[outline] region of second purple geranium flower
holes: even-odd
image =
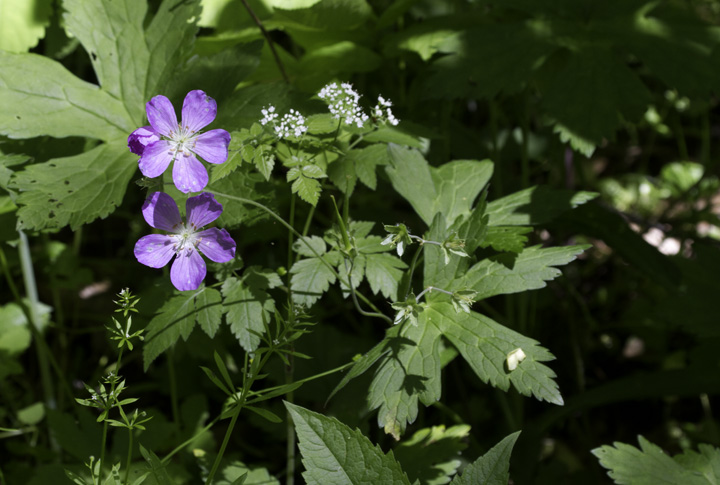
[[[199,252],[214,262],[223,263],[234,259],[237,244],[225,229],[212,228],[201,231],[200,228],[216,220],[222,213],[222,205],[215,200],[212,194],[204,193],[186,200],[187,223],[183,224],[177,205],[172,197],[162,192],[155,192],[148,197],[142,207],[143,216],[151,227],[173,233],[168,235],[153,234],[142,237],[135,245],[134,254],[140,263],[155,268],[164,267],[175,256],[170,272],[171,282],[179,291],[196,290],[206,275],[206,265]]]
[[[215,119],[217,112],[217,102],[200,90],[195,90],[188,93],[183,103],[181,123],[178,123],[174,107],[167,97],[160,95],[153,97],[146,105],[146,112],[150,125],[136,129],[128,138],[128,146],[132,152],[140,156],[139,167],[144,176],[153,178],[161,175],[173,161],[173,180],[176,187],[184,193],[201,191],[208,183],[208,172],[196,156],[210,163],[219,164],[227,161],[230,135],[225,129],[215,129],[202,133],[198,132]]]

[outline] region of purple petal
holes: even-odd
[[[202,163],[197,160],[194,155],[180,155],[175,160],[172,173],[175,186],[183,193],[198,192],[202,190],[208,183],[208,175],[206,170]]]
[[[175,153],[167,140],[160,140],[146,146],[139,161],[139,167],[144,176],[152,178],[160,176],[167,168],[174,157]]]
[[[200,135],[196,138],[192,150],[206,161],[210,163],[219,164],[225,162],[228,156],[228,148],[231,138],[230,134],[226,130],[220,129],[214,129]]]
[[[137,241],[134,250],[135,256],[140,263],[153,268],[160,268],[165,266],[170,260],[175,253],[174,242],[171,236],[156,234],[152,234],[143,237]]]
[[[146,146],[160,140],[159,134],[150,126],[145,126],[135,130],[128,138],[128,146],[131,152],[137,155],[142,155]]]
[[[200,241],[197,247],[207,257],[211,260],[218,263],[224,263],[230,261],[235,257],[236,243],[225,229],[212,228],[207,230],[203,231],[198,234]]]
[[[142,207],[142,214],[149,225],[154,228],[164,230],[170,232],[176,232],[182,222],[180,214],[177,205],[172,197],[163,192],[153,192],[145,201]]]
[[[182,111],[182,126],[194,133],[211,123],[215,119],[217,111],[217,104],[214,99],[206,95],[204,91],[199,90],[189,91],[184,100]]]
[[[213,195],[209,193],[203,193],[197,196],[189,198],[186,203],[186,211],[188,224],[193,226],[196,230],[214,221],[220,216],[223,210],[223,206],[215,200]]]
[[[206,275],[206,266],[204,261],[197,251],[193,248],[189,248],[184,251],[181,251],[173,263],[170,270],[171,281],[176,288],[181,291],[194,290],[198,288]]]
[[[168,98],[161,95],[159,95],[152,98],[146,105],[146,111],[148,119],[153,128],[162,135],[169,136],[173,132],[177,131],[179,126],[174,108]]]

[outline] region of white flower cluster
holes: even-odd
[[[261,125],[266,125],[267,123],[272,122],[279,116],[275,111],[275,107],[271,105],[267,108],[263,108],[261,111],[264,117],[260,121]]]
[[[387,100],[382,97],[383,96],[378,96],[378,103],[373,110],[373,114],[376,119],[377,123],[389,123],[395,127],[399,122],[399,121],[393,114],[391,109],[392,103],[389,99]]]
[[[305,124],[305,118],[297,111],[290,109],[290,112],[284,115],[279,125],[275,126],[276,135],[280,138],[288,138],[292,136],[299,138],[307,131],[307,127]]]
[[[285,114],[279,121],[276,121],[279,116],[274,106],[270,106],[267,108],[260,110],[264,117],[259,121],[263,125],[269,124],[273,125],[276,135],[280,138],[288,138],[292,136],[298,138],[307,132],[306,119],[297,111],[291,108],[289,113]]]
[[[337,83],[331,83],[322,88],[318,95],[322,99],[328,103],[329,110],[336,119],[344,119],[346,124],[350,125],[355,124],[358,128],[362,128],[365,122],[369,120],[369,116],[363,112],[359,105],[360,95],[353,89],[351,84],[347,83],[343,83],[338,87]]]

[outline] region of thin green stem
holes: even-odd
[[[412,286],[412,280],[414,273],[415,268],[420,254],[422,252],[423,246],[419,245],[411,261],[410,267],[408,273],[407,285],[403,293],[404,293],[403,301],[407,300],[410,290]]]
[[[42,339],[39,319],[37,311],[39,300],[30,251],[28,239],[23,230],[18,230],[20,237],[19,252],[21,268],[27,297],[29,301],[30,324],[37,330],[37,338]],[[56,404],[52,380],[50,375],[48,362],[47,347],[38,341],[37,346],[38,360],[46,406],[50,409],[56,409]]]
[[[127,485],[129,480],[129,474],[132,457],[133,433],[133,428],[128,428],[129,437],[128,440],[128,449],[126,463],[125,471],[124,484]]]
[[[416,296],[416,302],[419,302],[422,297],[427,293],[433,291],[435,291],[443,293],[449,295],[453,296],[453,292],[448,291],[446,290],[431,286],[426,287],[421,293]]]
[[[259,28],[262,34],[265,38],[272,53],[274,58],[277,65],[285,82],[289,84],[290,82],[289,78],[286,72],[283,64],[276,50],[273,42],[268,33],[264,27],[260,19],[259,19],[246,0],[241,0],[246,9],[253,20]]]
[[[180,425],[177,386],[177,382],[174,364],[174,351],[172,347],[167,354],[168,358],[168,368],[170,384],[171,406],[173,421],[178,430]]]
[[[109,396],[110,401],[110,409],[112,409],[114,402],[118,402],[116,396],[114,395],[117,381],[119,377],[119,371],[120,369],[122,356],[124,351],[124,347],[121,347],[118,355],[118,359],[115,368],[115,377],[111,384]],[[105,456],[108,425],[107,416],[103,423],[103,431],[101,445],[100,465],[98,466],[100,476],[97,479],[101,479],[103,465]]]
[[[167,464],[172,457],[187,446],[193,442],[198,439],[221,419],[222,414],[220,414],[208,424],[189,438],[175,448],[167,455],[161,460],[161,464]]]
[[[239,404],[237,408],[233,414],[228,428],[226,432],[218,455],[214,463],[210,473],[205,483],[206,485],[210,485],[219,465],[219,459],[223,456],[233,430],[241,411],[241,407]]]

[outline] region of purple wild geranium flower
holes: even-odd
[[[217,110],[217,102],[200,90],[195,90],[188,93],[183,103],[181,124],[178,123],[174,108],[168,98],[161,95],[153,97],[146,105],[146,112],[150,125],[139,128],[128,137],[128,146],[131,151],[140,156],[139,167],[144,176],[152,178],[160,176],[173,160],[173,180],[176,187],[184,193],[197,192],[203,189],[208,183],[208,172],[196,156],[200,157],[209,163],[218,164],[225,162],[228,156],[228,146],[231,138],[229,133],[222,129],[214,129],[201,134],[197,132],[215,120]]]
[[[212,228],[201,231],[199,229],[217,219],[223,211],[222,205],[214,199],[212,194],[204,193],[188,199],[186,203],[187,223],[183,224],[177,205],[172,197],[162,192],[155,192],[148,197],[142,207],[143,216],[151,227],[173,233],[168,235],[160,234],[153,234],[142,237],[135,245],[134,254],[140,263],[153,268],[162,268],[176,255],[170,271],[171,283],[180,291],[196,290],[206,275],[206,265],[198,250],[214,262],[223,263],[231,260],[235,257],[236,243],[225,229]]]

